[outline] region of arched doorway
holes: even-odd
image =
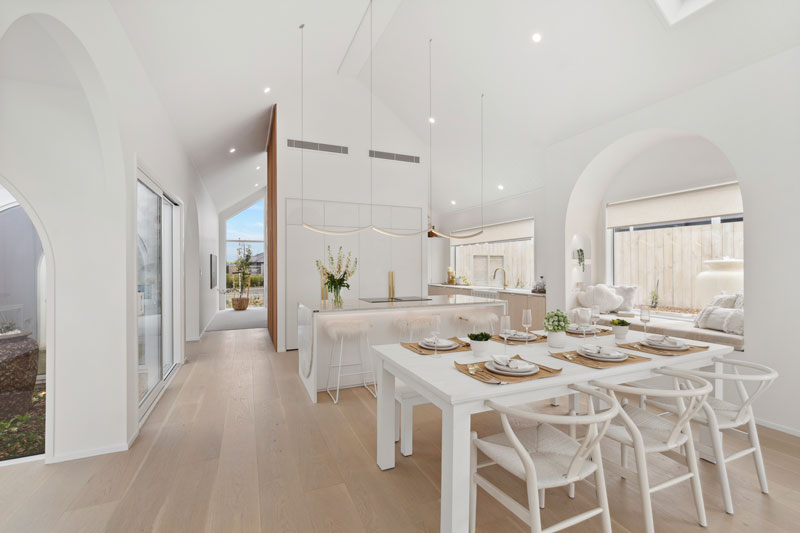
[[[716,145],[699,135],[679,130],[651,129],[624,136],[598,153],[585,169],[572,190],[565,219],[565,295],[568,308],[574,306],[576,293],[585,285],[603,283],[637,287],[636,304],[650,304],[668,316],[690,318],[704,303],[695,286],[698,273],[712,269],[714,260],[743,261],[743,206],[736,173],[729,159]],[[576,257],[579,246],[589,251],[579,267]]]

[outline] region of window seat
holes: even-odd
[[[676,336],[698,341],[714,343],[732,346],[736,351],[744,351],[744,336],[726,333],[721,331],[694,327],[694,322],[653,317],[648,324],[648,333]],[[601,314],[598,324],[608,326],[611,320],[622,318],[631,323],[630,330],[643,331],[644,327],[642,322],[636,317],[620,317],[615,314]]]

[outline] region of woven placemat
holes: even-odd
[[[490,340],[503,344],[516,345],[524,345],[527,343],[523,340],[514,340],[510,339],[506,341],[498,335],[493,335]],[[547,337],[543,335],[532,333],[536,337],[532,340],[528,340],[527,344],[532,344],[539,343],[547,341]]]
[[[654,348],[640,343],[630,343],[626,344],[620,344],[617,346],[629,349],[656,355],[673,356],[678,356],[696,353],[708,350],[710,346],[704,346],[692,345],[686,350],[682,350],[678,351],[674,350]]]
[[[466,375],[482,382],[490,384],[515,383],[556,376],[560,374],[562,370],[546,367],[536,363],[540,370],[536,373],[529,376],[508,376],[492,372],[485,368],[485,362],[470,363],[464,364],[454,362],[456,369]],[[478,367],[475,375],[469,373],[469,366]],[[515,355],[513,359],[523,360],[519,355]]]
[[[566,361],[582,365],[587,367],[599,369],[611,368],[615,366],[650,361],[650,358],[633,354],[625,354],[629,357],[623,361],[614,362],[610,361],[599,361],[585,357],[574,351],[568,351],[570,352],[551,353],[550,355],[556,358]]]
[[[419,355],[433,355],[436,353],[434,350],[425,348],[414,342],[408,343],[401,343],[402,346]],[[462,341],[456,337],[448,339],[458,343],[459,343],[459,347],[451,350],[439,350],[437,354],[446,354],[460,352],[471,351],[470,343]]]
[[[597,336],[603,336],[612,335],[614,332],[610,329],[601,328],[597,327]],[[582,338],[585,336],[580,333],[574,333],[567,330],[566,335],[573,337]],[[585,338],[590,338],[594,336],[594,332],[586,332]]]

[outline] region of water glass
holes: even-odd
[[[593,305],[591,309],[591,319],[593,327],[594,334],[595,340],[597,336],[597,323],[600,317],[600,311],[599,306]]]
[[[511,321],[509,315],[503,315],[501,319],[500,328],[502,336],[503,334],[504,344],[504,354],[506,354],[507,348],[507,338],[511,331]]]
[[[640,319],[644,326],[644,335],[646,340],[647,334],[647,325],[650,320],[650,308],[646,305],[642,305],[640,308]]]
[[[438,348],[439,336],[441,332],[441,319],[440,315],[434,315],[433,318],[432,330],[431,333],[434,339],[434,357],[439,357]]]

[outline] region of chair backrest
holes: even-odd
[[[495,290],[471,289],[471,296],[492,299],[499,299],[499,292]]]
[[[754,401],[772,385],[779,375],[774,369],[761,364],[738,360],[727,360],[717,356],[714,361],[730,367],[733,373],[719,372],[711,372],[692,370],[685,371],[686,373],[709,380],[719,380],[735,382],[738,394],[742,403],[735,419],[735,423],[741,424],[747,419]],[[752,393],[748,392],[745,386],[745,382],[758,384],[756,388]],[[743,374],[738,373],[740,368],[755,370],[759,373]]]
[[[486,401],[486,405],[500,413],[502,425],[506,436],[521,459],[528,476],[535,475],[535,465],[530,455],[516,435],[508,420],[509,416],[535,422],[556,425],[584,425],[588,426],[586,435],[572,459],[568,468],[564,473],[566,479],[570,479],[577,475],[584,463],[603,437],[611,421],[620,411],[619,403],[613,397],[593,388],[581,385],[570,385],[572,389],[590,395],[590,401],[587,402],[588,414],[582,415],[556,415],[529,411],[513,407],[508,407],[491,400]],[[591,398],[596,398],[606,403],[610,407],[597,414]]]
[[[626,385],[612,384],[593,381],[592,385],[604,389],[616,398],[616,393],[625,393],[640,396],[671,399],[676,401],[678,408],[677,418],[665,444],[671,447],[675,446],[680,436],[687,428],[691,420],[704,405],[706,399],[713,389],[712,385],[707,380],[683,371],[671,369],[658,369],[653,372],[673,378],[673,389],[655,389]],[[624,409],[620,411],[620,416],[634,439],[636,440],[638,431],[637,426]]]

